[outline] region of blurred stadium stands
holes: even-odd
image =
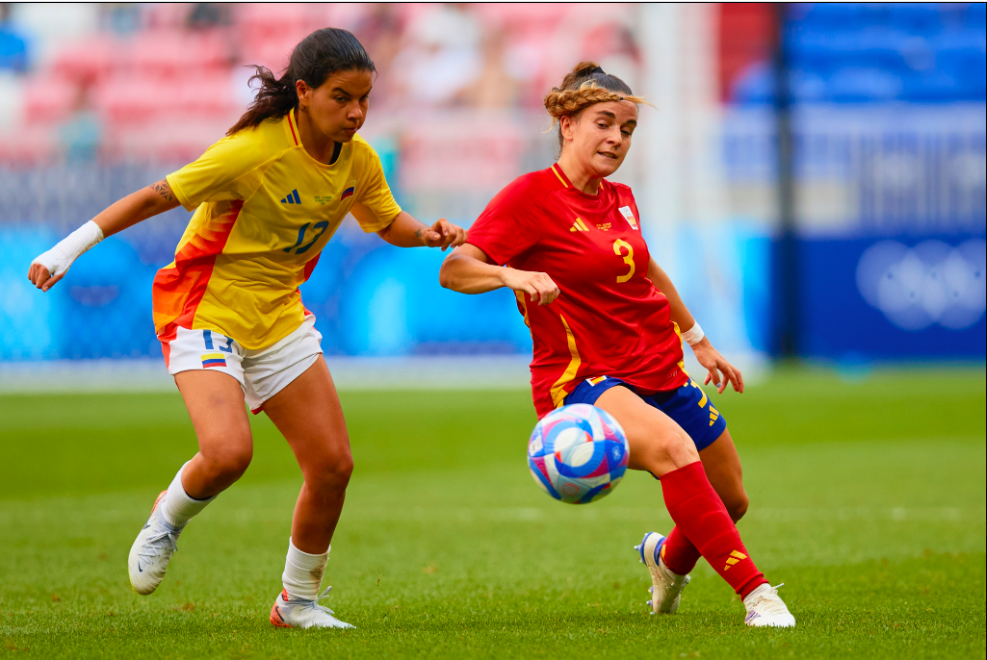
[[[800,293],[800,353],[806,357],[855,361],[899,359],[985,358],[984,277],[987,31],[983,4],[790,5],[780,27],[773,7],[760,4],[681,6],[502,4],[495,5],[211,4],[37,5],[0,3],[0,361],[153,357],[161,355],[151,327],[149,285],[155,269],[168,262],[189,215],[178,209],[112,238],[78,262],[67,280],[45,297],[29,289],[23,275],[31,258],[113,201],[194,159],[230,127],[251,99],[246,64],[263,64],[280,73],[294,44],[315,28],[331,25],[353,30],[378,66],[366,135],[379,151],[400,203],[426,221],[442,215],[466,225],[513,176],[550,164],[556,148],[540,99],[579,59],[595,59],[654,101],[659,111],[644,108],[635,148],[618,177],[636,188],[654,253],[670,271],[704,326],[722,350],[756,359],[777,352],[772,278],[796,278]],[[507,292],[469,298],[439,289],[436,272],[443,254],[391,249],[346,222],[302,292],[307,306],[317,313],[328,354],[362,356],[517,354],[529,350],[530,340]],[[779,211],[773,54],[779,33],[789,54],[800,271],[780,274],[772,266]]]
[[[789,14],[785,34],[791,58],[791,88],[797,103],[869,104],[894,102],[921,103],[982,102],[985,94],[985,49],[984,4],[822,4],[794,5]],[[751,67],[738,78],[731,89],[731,99],[744,104],[769,103],[773,96],[773,79],[767,67]]]

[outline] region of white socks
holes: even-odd
[[[204,509],[216,496],[201,500],[195,499],[189,496],[184,489],[181,478],[186,463],[178,472],[168,488],[165,496],[159,504],[158,511],[161,518],[166,524],[180,531],[190,519]]]
[[[328,560],[330,547],[322,554],[310,554],[299,550],[289,538],[289,547],[282,579],[284,587],[290,599],[314,601],[318,598],[321,584]],[[180,532],[190,519],[204,509],[216,496],[202,500],[192,498],[185,492],[181,479],[186,463],[178,472],[158,506],[157,512],[164,523]]]
[[[289,538],[289,548],[282,578],[284,587],[291,599],[315,601],[318,597],[323,575],[326,567],[331,546],[322,554],[314,555],[299,550]]]

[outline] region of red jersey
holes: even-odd
[[[671,390],[689,382],[682,366],[683,354],[678,330],[671,320],[668,300],[647,277],[650,254],[640,230],[639,215],[630,187],[602,180],[596,196],[575,189],[557,164],[548,169],[523,175],[502,190],[491,202],[469,230],[468,241],[483,251],[493,262],[522,270],[548,273],[562,292],[552,304],[541,306],[529,302],[524,294],[516,292],[518,307],[533,335],[532,386],[535,407],[539,417],[562,405],[564,399],[580,380],[609,375],[647,391]]]

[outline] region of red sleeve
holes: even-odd
[[[532,210],[533,197],[519,179],[514,181],[494,197],[469,229],[467,242],[479,248],[497,265],[504,265],[536,244],[539,238],[539,224]]]

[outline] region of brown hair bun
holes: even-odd
[[[606,73],[596,62],[584,61],[578,64],[564,77],[560,86],[552,89],[544,99],[544,106],[552,118],[553,125],[563,116],[574,116],[590,105],[601,102],[628,100],[634,103],[648,103],[642,97],[634,96],[629,86],[616,76]]]

